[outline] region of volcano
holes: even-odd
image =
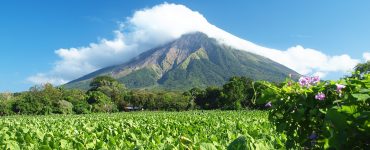
[[[205,34],[200,32],[185,34],[173,41],[145,52],[125,63],[104,68],[91,73],[63,85],[68,88],[76,88],[87,89],[90,81],[97,76],[108,75],[115,78],[129,88],[146,89],[152,89],[156,88],[170,90],[186,90],[195,87],[218,86],[223,85],[231,76],[245,76],[257,80],[264,80],[272,82],[280,82],[284,81],[288,74],[299,75],[295,71],[265,57],[248,52],[236,49],[227,45],[221,44],[214,39],[209,37]]]

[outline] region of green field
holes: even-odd
[[[14,149],[121,149],[225,149],[237,138],[242,136],[246,138],[248,146],[255,149],[276,149],[281,137],[275,131],[274,126],[268,122],[268,113],[263,111],[188,111],[186,112],[138,112],[106,114],[74,115],[27,116],[13,116],[0,118],[0,141],[1,149],[7,148]]]

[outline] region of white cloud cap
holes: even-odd
[[[186,33],[197,31],[203,32],[209,36],[216,39],[221,43],[226,44],[239,49],[251,52],[267,57],[288,67],[302,74],[315,74],[323,76],[331,72],[346,72],[350,70],[360,61],[345,54],[341,55],[331,56],[325,54],[317,50],[306,48],[299,45],[283,50],[279,50],[263,47],[237,37],[209,23],[203,15],[182,5],[165,3],[152,7],[136,11],[132,17],[127,18],[126,22],[119,25],[119,29],[114,31],[115,37],[111,40],[103,39],[96,43],[92,43],[88,46],[75,48],[60,49],[55,52],[60,58],[55,64],[52,70],[46,73],[42,73],[29,77],[28,80],[36,84],[48,82],[56,85],[65,83],[101,68],[125,62],[148,49],[155,47],[175,39]],[[368,53],[363,57],[369,59]]]

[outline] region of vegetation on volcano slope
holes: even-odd
[[[262,56],[221,44],[216,39],[208,37],[206,34],[199,32],[187,34],[175,40],[142,53],[133,59],[122,64],[106,67],[86,75],[80,78],[63,85],[67,88],[77,88],[88,89],[89,81],[98,76],[110,75],[117,79],[120,83],[125,84],[128,88],[145,89],[161,88],[167,90],[188,90],[194,87],[206,88],[208,86],[221,86],[227,82],[230,77],[237,76],[244,76],[256,80],[264,80],[272,82],[283,82],[286,77],[289,73],[299,75],[294,71],[274,61]]]

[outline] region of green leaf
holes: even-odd
[[[240,137],[239,137],[231,143],[230,144],[227,148],[227,150],[249,150],[249,149],[246,137],[242,136]]]
[[[351,115],[357,112],[357,106],[356,105],[346,106],[345,105],[343,106],[339,109],[341,111],[339,112],[344,112]]]
[[[201,143],[199,148],[201,149],[199,150],[217,150],[217,148],[211,143]]]
[[[339,130],[342,130],[346,128],[347,126],[346,119],[347,121],[347,116],[341,113],[334,109],[329,109],[331,110],[328,110],[326,115],[326,119],[333,123],[334,127]]]
[[[68,145],[68,141],[64,139],[61,139],[60,142],[60,147],[63,149],[69,148],[67,147]]]
[[[365,88],[361,89],[358,91],[361,93],[370,93],[370,89],[366,88],[364,89]]]
[[[38,148],[40,150],[53,150],[47,145],[43,145]]]
[[[180,138],[180,142],[183,144],[187,145],[192,144],[192,142],[189,138],[182,136]]]
[[[352,94],[353,98],[354,97],[359,101],[363,101],[364,102],[370,98],[369,94]]]
[[[20,148],[18,144],[18,142],[11,140],[12,141],[7,141],[5,147],[5,149],[16,150],[20,150]]]

